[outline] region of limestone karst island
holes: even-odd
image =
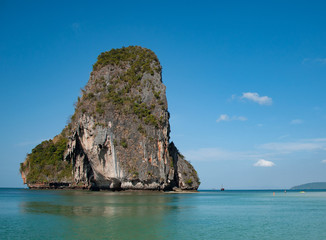
[[[155,53],[148,49],[136,46],[132,46],[101,53],[98,57],[88,82],[77,101],[75,111],[69,124],[56,136],[51,140],[45,141],[36,146],[21,165],[20,170],[24,182],[29,188],[38,189],[61,188],[103,190],[179,190],[196,190],[200,183],[197,173],[193,167],[182,155],[170,139],[169,113],[165,91],[166,87],[162,82],[161,65]]]

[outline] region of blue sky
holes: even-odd
[[[2,1],[0,3],[0,68],[1,90],[0,99],[1,109],[0,128],[2,135],[0,139],[0,187],[23,187],[19,172],[19,164],[35,145],[60,133],[74,109],[73,104],[88,80],[92,67],[101,52],[124,46],[137,45],[151,49],[156,53],[163,67],[163,81],[167,88],[167,95],[171,120],[171,139],[197,170],[201,179],[201,189],[219,188],[222,184],[229,189],[288,188],[298,184],[316,181],[326,181],[326,37],[325,1],[114,1]]]

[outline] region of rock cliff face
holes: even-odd
[[[71,121],[62,132],[52,140],[44,142],[37,146],[21,165],[21,171],[24,182],[31,188],[77,188],[123,190],[129,189],[140,190],[171,190],[176,187],[185,190],[196,190],[200,184],[197,173],[193,167],[179,152],[173,143],[170,143],[169,135],[170,131],[168,107],[165,92],[166,88],[162,81],[160,64],[155,54],[150,50],[139,47],[128,47],[119,49],[113,49],[100,55],[97,62],[93,66],[93,71],[87,84],[76,104],[76,109]],[[47,161],[49,151],[56,153],[57,158],[51,162]]]

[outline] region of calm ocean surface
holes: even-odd
[[[207,191],[191,194],[170,194],[147,192],[96,192],[63,190],[59,191],[43,190],[9,189],[0,189],[0,239],[188,239],[297,239],[326,239],[326,192],[290,192],[276,191],[273,197],[273,191],[229,191],[221,192]]]

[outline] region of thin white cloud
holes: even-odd
[[[303,123],[303,120],[301,119],[294,119],[289,123],[292,125],[298,125]]]
[[[302,151],[326,150],[326,139],[322,138],[318,138],[320,139],[309,139],[303,140],[296,142],[278,142],[262,144],[263,145],[258,146],[258,148],[272,151],[277,152],[289,153],[293,152]]]
[[[231,102],[235,100],[236,98],[237,100],[237,95],[236,94],[232,94],[230,98],[227,99],[228,102]]]
[[[262,159],[258,160],[253,166],[258,167],[273,167],[275,164],[271,161],[266,160]]]
[[[326,146],[326,138],[317,138],[315,139],[304,139],[297,142],[280,142],[268,143],[256,146],[251,149],[245,151],[229,150],[224,149],[215,147],[209,148],[202,148],[189,150],[184,152],[185,157],[190,160],[195,162],[202,161],[220,161],[224,160],[231,161],[257,161],[257,159],[269,159],[270,161],[277,160],[279,161],[283,159],[286,160],[293,159],[293,155],[298,160],[298,156],[302,156],[308,154],[307,156],[313,156],[310,154],[314,154],[314,156],[325,156]],[[326,164],[326,160],[322,163]],[[324,157],[320,158],[323,159]]]
[[[188,159],[192,161],[212,161],[229,160],[233,159],[236,155],[239,155],[237,153],[231,152],[218,148],[201,148],[199,149],[191,150],[184,153],[184,154],[187,158]]]
[[[302,64],[305,64],[311,62],[311,59],[309,58],[305,58],[302,60]]]
[[[326,142],[326,138],[316,138],[312,139],[308,139],[307,141],[316,142]]]
[[[247,119],[247,118],[243,116],[242,116],[235,117],[235,120],[244,121],[248,120]]]
[[[220,117],[215,121],[217,122],[226,121],[230,121],[230,117],[226,114],[221,114]]]
[[[316,58],[315,61],[322,64],[326,64],[326,58]]]
[[[246,117],[242,116],[234,116],[230,117],[229,115],[225,114],[221,114],[217,120],[216,121],[216,122],[229,121],[246,121],[247,119]]]
[[[254,92],[246,92],[242,94],[241,99],[246,99],[252,101],[261,105],[272,105],[273,102],[271,98],[267,96],[260,96],[258,93]]]
[[[326,159],[324,160],[322,160],[321,163],[326,164]]]
[[[302,62],[302,64],[307,64],[312,63],[310,64],[314,63],[321,64],[326,64],[326,58],[305,58]]]
[[[279,137],[279,139],[283,139],[289,137],[291,135],[287,134],[285,135],[283,135]]]
[[[202,148],[185,151],[184,154],[188,160],[195,162],[202,161],[220,161],[224,160],[231,161],[236,161],[240,160],[243,161],[250,160],[250,161],[261,158],[269,158],[276,154],[274,154],[255,151],[231,151],[220,148],[216,148],[212,147],[214,148]]]

